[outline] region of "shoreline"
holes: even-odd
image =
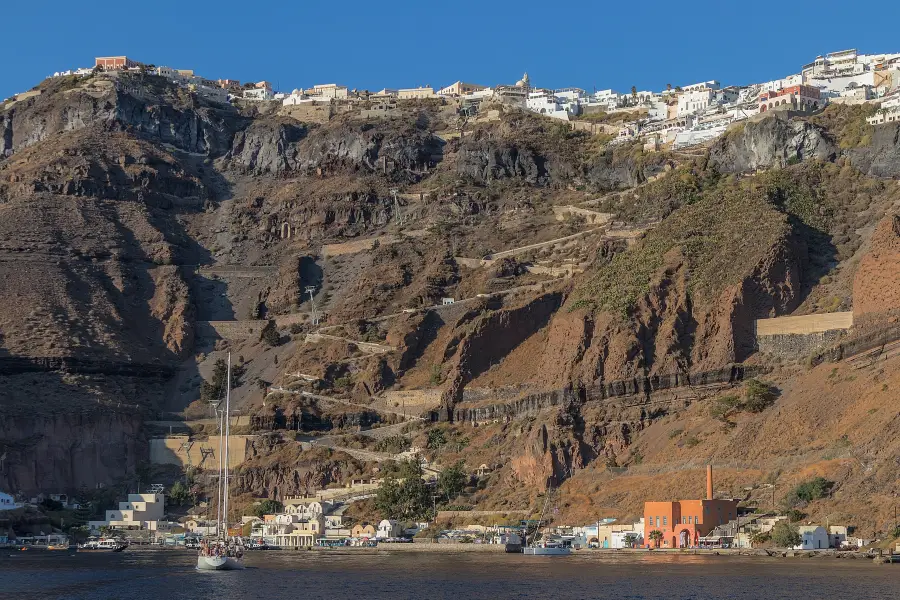
[[[880,555],[876,553],[834,550],[744,549],[640,549],[589,549],[573,550],[569,556],[582,558],[660,556],[707,556],[786,559],[797,558],[817,559],[866,560],[891,563],[889,554]],[[521,552],[507,552],[502,544],[466,544],[412,543],[408,544],[382,544],[376,547],[308,547],[262,550],[248,550],[247,554],[252,556],[274,553],[278,555],[290,555],[310,553],[328,553],[344,555],[364,554],[373,555],[394,553],[451,554],[502,554],[521,555]],[[126,552],[174,552],[192,555],[196,550],[179,547],[148,545],[136,545],[129,548]],[[28,551],[51,552],[42,547],[28,547]],[[7,550],[17,550],[22,546],[4,545],[0,549]]]

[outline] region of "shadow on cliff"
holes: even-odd
[[[807,259],[803,264],[803,275],[796,305],[802,304],[822,278],[830,272],[840,262],[837,257],[838,251],[830,234],[817,228],[807,225],[795,216],[790,216],[791,223],[800,238],[807,244]]]

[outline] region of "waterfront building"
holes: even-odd
[[[139,493],[137,494],[128,494],[127,500],[119,503],[118,509],[105,511],[105,519],[101,521],[91,521],[87,524],[92,531],[98,531],[102,526],[114,529],[141,529],[156,530],[159,522],[164,518],[165,496],[161,493]]]
[[[645,544],[653,543],[650,533],[658,529],[662,534],[662,539],[659,543],[660,548],[675,548],[697,546],[700,538],[705,536],[718,526],[737,518],[737,500],[719,500],[713,498],[713,486],[712,467],[707,465],[707,498],[698,500],[683,500],[664,502],[646,502],[644,509],[645,520],[643,538]]]
[[[352,537],[363,539],[372,539],[376,537],[376,529],[372,524],[366,523],[359,523],[352,528],[351,531]]]
[[[809,525],[811,526],[802,526],[797,529],[801,539],[801,544],[793,548],[797,550],[805,550],[828,549],[830,545],[829,535],[825,528],[821,526]]]
[[[376,539],[394,538],[400,536],[402,532],[402,528],[399,522],[395,520],[384,519],[379,524],[376,533]]]
[[[18,508],[19,508],[23,505],[19,503],[16,503],[14,498],[12,495],[0,492],[0,511],[12,510]]]

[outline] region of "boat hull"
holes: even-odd
[[[245,568],[241,561],[232,557],[222,557],[198,556],[197,569],[205,571],[234,570],[241,570]]]
[[[571,548],[563,548],[553,547],[549,548],[535,547],[526,547],[523,551],[525,555],[548,556],[565,556],[571,553]]]

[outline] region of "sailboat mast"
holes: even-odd
[[[222,509],[222,503],[223,497],[222,492],[223,488],[222,471],[223,441],[222,412],[216,408],[216,414],[219,437],[218,444],[218,466],[217,489],[217,537],[221,537]]]
[[[224,522],[225,536],[227,539],[228,533],[228,521],[229,471],[228,452],[230,429],[230,395],[231,373],[231,355],[229,351],[227,362],[226,395],[225,413],[224,417],[225,421],[225,451],[223,463],[224,475],[224,511],[223,516]]]

